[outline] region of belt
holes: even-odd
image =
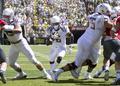
[[[12,44],[16,44],[22,41],[20,40],[22,39],[19,40],[15,42],[9,42]]]

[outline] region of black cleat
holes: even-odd
[[[120,85],[120,78],[118,79],[114,79],[116,80],[112,83],[110,84],[113,85]]]
[[[5,84],[7,80],[6,79],[3,72],[0,72],[1,81]]]

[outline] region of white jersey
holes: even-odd
[[[85,40],[87,41],[85,42],[90,42],[88,43],[93,44],[100,40],[100,39],[103,34],[105,30],[104,21],[109,21],[110,20],[108,16],[103,15],[96,13],[93,14],[88,17],[89,22],[89,26],[86,30],[84,34],[80,37],[81,41],[82,39]],[[79,40],[78,41],[79,43]]]
[[[105,29],[104,23],[105,21],[109,21],[109,17],[107,16],[96,13],[93,14],[88,17],[89,22],[89,26],[86,30],[84,34],[78,39],[78,50],[76,55],[75,64],[78,66],[82,66],[82,63],[88,59],[90,59],[94,65],[95,64],[96,64],[98,60],[99,54],[100,45],[101,41],[101,38],[106,28]]]
[[[10,42],[17,42],[17,41],[22,39],[23,38],[22,33],[23,32],[19,33],[9,32],[5,32],[5,33],[7,37]],[[14,21],[10,23],[10,25],[14,25],[15,26],[17,24],[21,25],[17,22],[15,21]],[[20,27],[18,28],[16,29],[23,29]]]
[[[52,44],[58,44],[62,46],[66,46],[66,35],[69,31],[69,29],[61,26],[60,25],[58,30],[53,29],[55,28],[51,26],[51,27],[48,28],[47,31],[48,34],[52,40]]]
[[[56,61],[55,60],[56,58],[61,57],[63,58],[65,56],[66,52],[66,35],[69,31],[69,29],[59,25],[56,29],[52,26],[47,29],[48,34],[51,40],[52,40],[52,44],[50,52],[50,62]]]

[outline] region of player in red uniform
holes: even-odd
[[[102,68],[98,71],[96,73],[94,76],[94,78],[96,78],[100,76],[102,72],[105,72],[104,78],[106,81],[109,80],[109,68],[115,61],[115,56],[116,56],[114,52],[111,48],[112,48],[111,43],[112,38],[113,40],[113,36],[111,34],[111,29],[113,28],[107,28],[105,32],[105,34],[103,38],[103,51],[104,49],[103,53],[104,57],[103,64]],[[111,16],[115,18],[112,20],[114,25],[116,24],[117,16],[119,16],[120,8],[116,7],[114,9],[115,13],[114,11],[114,17],[113,15]],[[114,38],[116,39],[120,39],[120,30],[119,30],[115,32]]]
[[[7,64],[6,57],[4,52],[0,47],[0,73],[1,81],[4,83],[6,83],[6,79],[5,74],[7,68]],[[4,29],[2,28],[1,27],[6,24],[6,22],[0,19],[0,31]]]

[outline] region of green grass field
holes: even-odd
[[[60,75],[59,79],[60,80],[56,83],[50,80],[48,80],[41,78],[41,74],[34,65],[30,63],[26,57],[22,54],[20,53],[18,60],[18,62],[21,66],[22,68],[28,75],[27,79],[23,80],[12,80],[12,79],[16,74],[16,73],[13,69],[8,66],[6,74],[7,80],[7,84],[2,84],[4,83],[0,82],[0,86],[91,86],[89,85],[94,86],[99,86],[97,85],[103,86],[107,86],[111,83],[115,76],[114,65],[110,68],[110,75],[111,77],[109,81],[104,81],[103,77],[104,75],[103,73],[100,78],[95,79],[91,80],[84,80],[82,79],[84,75],[84,74],[86,71],[87,67],[83,67],[82,70],[81,74],[78,80],[73,79],[73,78],[70,73],[71,72],[66,72]],[[49,63],[49,56],[50,46],[40,45],[31,45],[31,47],[33,50],[38,60],[42,62],[46,69],[48,70],[50,66]],[[61,64],[58,68],[61,66],[65,65],[68,62],[72,62],[74,60],[76,51],[77,51],[77,48],[75,44],[73,50],[72,54],[68,54],[68,51],[67,53],[63,60]],[[92,74],[94,74],[97,70],[101,68],[102,64],[102,62],[103,56],[101,55],[99,60],[99,64],[97,66],[94,70]],[[8,53],[9,45],[1,45],[1,46],[4,50],[7,56]]]

